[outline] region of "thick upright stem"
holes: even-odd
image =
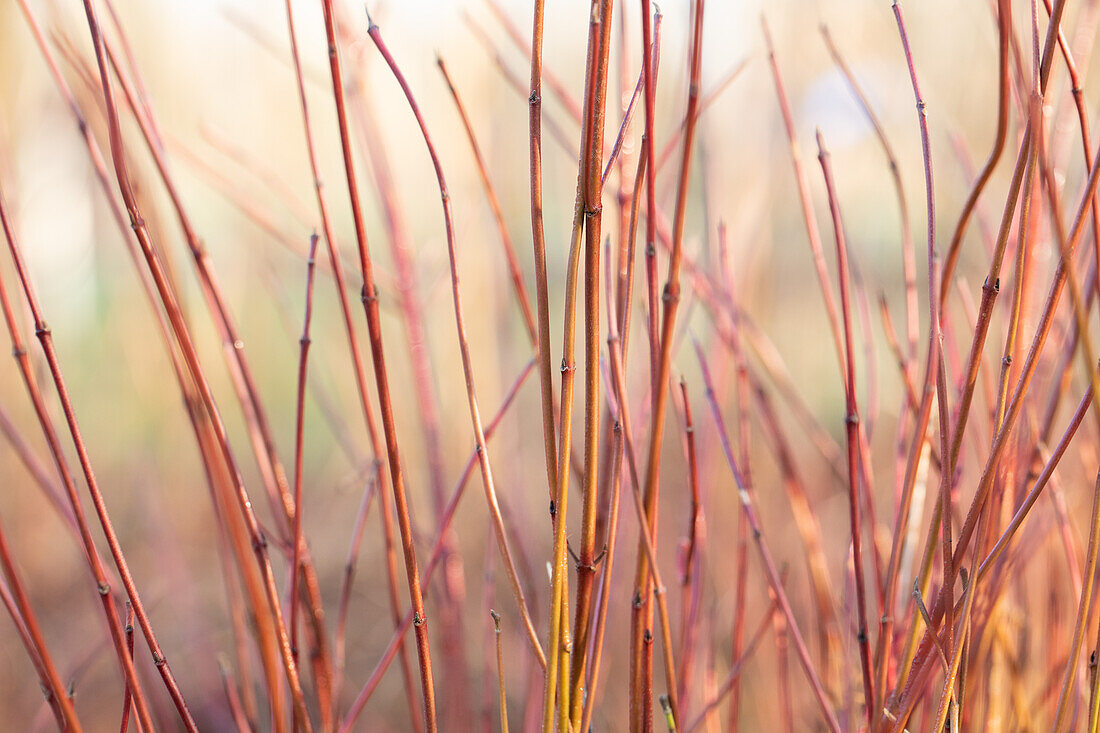
[[[650,425],[650,441],[646,465],[644,498],[649,534],[655,539],[662,439],[667,406],[674,331],[680,299],[680,271],[693,146],[698,120],[697,114],[702,57],[702,35],[705,1],[698,0],[693,5],[693,29],[689,66],[689,82],[682,153],[667,279],[662,296],[664,307],[656,374],[653,383],[653,406]],[[635,578],[635,598],[642,598],[643,610],[641,622],[632,629],[633,652],[636,656],[641,648],[641,640],[651,624],[652,614],[647,556],[639,552]],[[647,82],[647,145],[651,145],[651,87]],[[651,196],[655,169],[650,157],[647,196]],[[670,684],[668,693],[673,710],[677,710],[675,685]],[[649,208],[647,222],[647,236],[653,224],[654,209]],[[650,316],[655,321],[658,315],[654,311]],[[666,674],[674,674],[674,670],[666,670]]]
[[[433,733],[437,728],[435,697],[427,623],[412,533],[412,528],[404,482],[382,340],[377,287],[367,240],[352,152],[344,91],[343,77],[336,37],[332,0],[322,0],[333,92],[348,190],[356,235],[360,266],[363,282],[362,297],[370,340],[376,386],[380,407],[392,488],[398,520],[416,636],[426,728]]]
[[[873,725],[874,698],[867,616],[866,582],[862,556],[862,529],[859,493],[859,412],[856,395],[855,372],[849,290],[849,274],[847,246],[843,223],[834,186],[828,152],[820,131],[816,134],[820,163],[825,181],[836,238],[839,288],[843,321],[846,371],[845,380],[846,410],[845,423],[848,443],[849,493],[849,510],[856,595],[857,628],[856,635],[862,671],[866,714],[869,727]]]
[[[379,492],[380,516],[383,529],[387,587],[391,613],[395,626],[401,622],[402,610],[398,595],[397,569],[393,550],[394,536],[390,504],[385,488],[386,464],[381,458],[384,448],[370,403],[366,374],[358,339],[354,328],[343,267],[340,260],[337,242],[319,169],[311,119],[307,99],[291,3],[287,0],[286,4],[289,39],[303,121],[304,134],[327,253],[335,284],[344,328],[348,343],[359,401],[374,459],[374,472]],[[406,646],[402,644],[400,651],[403,681],[412,727],[419,732],[418,709],[411,668]],[[343,674],[342,655],[343,634],[338,632],[336,641],[340,658],[335,670],[332,695],[332,707],[336,706]],[[347,586],[349,593],[351,579],[349,574]]]
[[[479,466],[497,542],[529,640],[541,666],[546,667],[546,661],[526,605],[526,601],[508,544],[505,526],[498,504],[494,480],[489,459],[487,443],[475,392],[471,354],[464,320],[457,261],[456,241],[449,192],[434,145],[418,106],[403,75],[382,39],[379,28],[371,23],[368,33],[389,67],[402,90],[416,119],[432,161],[439,188],[444,216],[449,259],[454,312],[471,421],[474,432]]]

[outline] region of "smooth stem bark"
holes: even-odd
[[[367,323],[389,468],[389,475],[395,502],[415,630],[426,730],[432,733],[438,728],[427,621],[413,539],[410,513],[405,489],[382,339],[377,287],[367,240],[351,146],[341,65],[336,39],[332,0],[322,0],[331,76],[345,172],[355,231],[363,282],[362,297]]]

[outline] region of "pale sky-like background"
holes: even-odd
[[[812,143],[814,128],[821,127],[834,150],[856,145],[875,155],[869,127],[833,66],[818,35],[818,25],[826,22],[893,134],[895,147],[909,154],[919,151],[913,100],[889,2],[885,0],[779,0],[775,2],[711,2],[706,5],[704,91],[747,57],[748,67],[703,119],[703,135],[723,140],[774,138],[779,121],[760,34],[760,13],[768,14],[804,146]],[[286,27],[282,3],[216,0],[121,2],[119,8],[163,123],[175,136],[192,141],[205,129],[240,143],[298,184],[306,182],[293,78],[286,57]],[[17,159],[2,161],[24,181],[18,199],[41,268],[59,251],[87,262],[92,208],[71,175],[72,166],[86,167],[79,144],[13,3],[0,10],[0,85],[12,101],[0,114],[0,131],[19,140]],[[446,59],[475,112],[491,110],[482,120],[515,155],[524,154],[527,102],[507,88],[484,48],[475,40],[462,17],[469,12],[494,38],[511,68],[526,84],[527,66],[479,0],[372,3],[372,9],[403,69],[447,148],[462,146],[434,60],[436,52]],[[992,24],[985,4],[922,0],[905,6],[940,160],[951,155],[946,130],[988,139],[993,129],[989,79],[996,63]],[[588,3],[578,0],[548,2],[545,64],[580,96]],[[296,0],[295,13],[302,53],[316,83],[310,87],[322,131],[332,131],[319,3]],[[660,2],[664,18],[661,90],[682,105],[688,3],[683,0]],[[397,147],[416,143],[416,132],[390,79],[373,63],[383,125]],[[39,20],[54,18],[86,50],[87,32],[79,2],[38,3]],[[736,181],[751,176],[759,146],[713,145]],[[86,274],[68,267],[44,279],[72,297],[80,298]],[[502,4],[525,35],[530,33],[530,3],[504,0]],[[361,4],[347,3],[352,18],[360,18],[361,43],[370,46]],[[904,170],[914,192],[920,190],[919,166],[916,159]],[[430,169],[410,172],[420,186],[431,184]],[[55,194],[69,202],[64,216],[56,216]],[[887,201],[887,191],[876,183],[862,187]],[[630,3],[633,33],[637,34],[637,3]],[[938,22],[949,11],[957,21],[950,25]],[[367,47],[365,58],[378,60],[373,47]],[[549,100],[546,114],[559,114]]]

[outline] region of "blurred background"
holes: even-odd
[[[819,128],[831,150],[854,265],[870,303],[870,351],[859,355],[860,399],[869,407],[882,525],[892,520],[896,427],[902,387],[874,304],[881,293],[900,328],[904,306],[898,206],[880,144],[821,38],[824,24],[867,94],[896,152],[911,214],[921,301],[925,292],[924,188],[917,114],[890,4],[884,0],[773,0],[708,4],[704,30],[703,93],[745,65],[700,117],[684,248],[702,268],[716,268],[719,223],[727,229],[732,276],[743,305],[777,350],[808,409],[843,446],[843,388],[811,259],[761,28],[762,13],[772,30],[830,263],[835,253],[813,136]],[[163,343],[68,106],[59,94],[16,2],[0,5],[0,183],[38,291],[99,482],[163,647],[203,730],[231,728],[217,664],[234,653],[216,530],[203,468]],[[244,0],[116,1],[116,9],[159,122],[178,191],[228,298],[284,463],[293,464],[296,379],[309,237],[319,227],[282,4]],[[475,379],[484,418],[490,418],[532,354],[493,219],[459,119],[435,60],[444,59],[467,108],[532,295],[528,152],[527,58],[509,37],[502,16],[529,39],[532,4],[517,0],[448,2],[390,1],[369,6],[425,114],[450,186]],[[344,3],[351,34],[340,52],[376,125],[381,153],[356,147],[368,234],[378,270],[385,342],[418,551],[425,558],[436,535],[427,455],[377,173],[388,166],[413,263],[441,441],[444,485],[449,493],[473,447],[453,317],[443,225],[433,170],[408,107],[371,41],[361,5]],[[19,437],[57,480],[14,361],[0,361],[0,407],[12,427],[0,444],[0,518],[55,657],[90,731],[116,727],[122,687],[82,554],[10,442]],[[370,456],[331,276],[318,270],[305,418],[303,524],[330,619],[334,619],[355,518],[368,479]],[[940,239],[949,238],[959,208],[992,142],[996,119],[996,27],[990,3],[924,0],[906,4],[908,27],[930,119]],[[476,474],[456,518],[462,638],[458,639],[477,725],[495,720],[495,669],[488,606],[504,613],[511,705],[517,727],[528,709],[527,649],[498,563]],[[490,446],[498,487],[540,632],[546,617],[550,547],[537,378],[527,380]],[[729,659],[737,501],[687,339],[674,355],[674,375],[687,380],[697,424],[708,536],[704,559],[701,660],[723,678]],[[123,129],[145,218],[176,273],[199,351],[263,523],[272,521],[218,340],[173,210],[131,117]],[[553,364],[560,358],[564,279],[581,129],[556,95],[544,94],[544,172]],[[321,169],[352,288],[359,279],[318,3],[295,0],[294,9]],[[376,503],[359,556],[348,621],[346,707],[392,635]],[[87,23],[75,0],[29,2],[103,150],[107,141]],[[633,510],[624,504],[613,606],[597,729],[619,730],[626,697],[627,598],[638,535]],[[827,536],[826,554],[846,604],[847,510],[845,488],[806,439],[793,441],[815,513]],[[812,615],[805,564],[774,460],[763,456],[754,465],[763,519],[779,561],[787,568],[796,615]],[[664,0],[656,132],[659,151],[681,125],[686,91],[689,4]],[[50,729],[52,723],[26,655],[6,616],[0,624],[0,717],[14,730]],[[671,411],[666,439],[659,549],[666,577],[675,579],[689,515],[679,412]],[[562,0],[548,3],[544,64],[581,100],[589,3]],[[362,730],[405,730],[409,717],[395,665],[359,721]],[[755,720],[774,692],[775,660],[769,652],[744,681],[742,721]],[[682,331],[716,354],[712,316],[689,293],[681,310]],[[7,254],[0,261],[42,384],[49,379]],[[640,65],[638,6],[626,4],[628,96]],[[647,383],[640,305],[628,380],[641,403]],[[619,21],[615,21],[607,140],[620,126]],[[976,297],[985,269],[985,253],[973,233],[960,268]],[[679,152],[657,178],[658,197],[671,215]],[[724,406],[732,405],[733,366],[728,356],[713,360]],[[1008,172],[1002,165],[986,196],[995,226]],[[1065,76],[1055,76],[1055,120],[1070,126]],[[752,569],[750,619],[768,606],[759,571]],[[177,725],[161,689],[147,685],[166,730]],[[605,199],[605,226],[617,237],[613,173]],[[436,679],[444,710],[455,710],[455,679]],[[624,144],[624,156],[636,162],[641,112]],[[1063,174],[1078,181],[1082,162],[1075,146]],[[438,620],[439,580],[428,589],[428,614]],[[636,434],[646,436],[647,413],[635,408]],[[779,421],[799,437],[796,419],[784,408]],[[152,669],[139,637],[137,657],[151,679]],[[59,427],[63,419],[50,387],[46,395]],[[1034,256],[1049,263],[1053,251],[1041,241]],[[352,305],[365,349],[362,311]]]

